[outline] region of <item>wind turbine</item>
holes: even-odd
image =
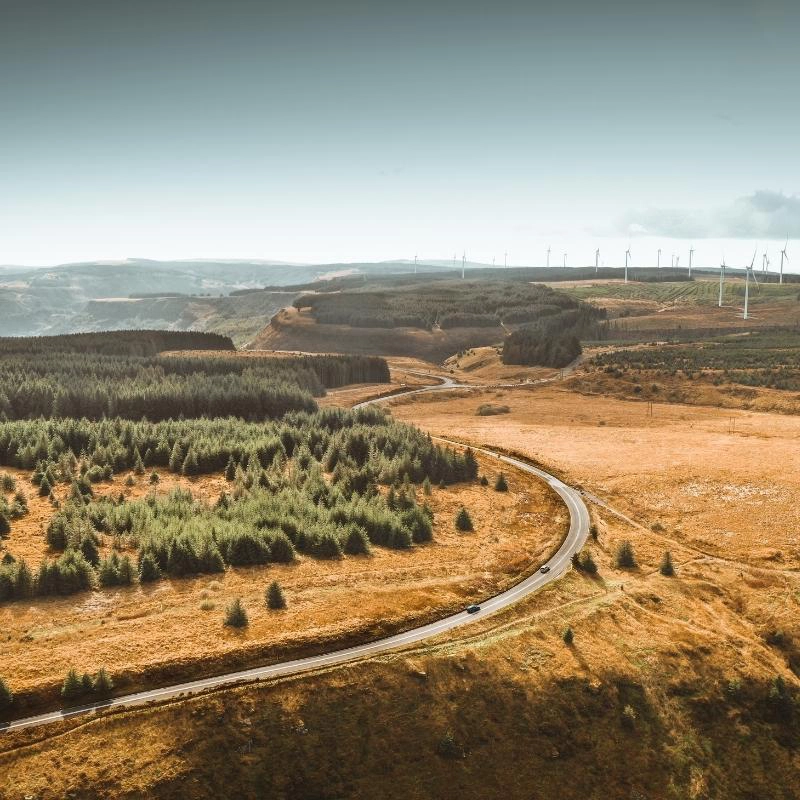
[[[630,246],[625,250],[625,276],[624,281],[627,285],[628,281],[628,265],[629,259],[631,255]]]
[[[462,256],[462,281],[465,277],[465,260],[466,262],[465,250]]]
[[[567,255],[566,251],[563,255],[563,267],[566,268],[567,264]]]
[[[782,284],[783,282],[783,272],[784,260],[788,261],[787,247],[788,245],[788,235],[786,241],[784,248],[781,251],[781,257],[780,272],[779,283]]]
[[[660,265],[661,253],[662,251],[660,247],[657,252],[657,269],[660,269]]]
[[[415,255],[414,260],[414,273],[416,276],[417,272],[417,255]]]
[[[496,259],[493,255],[493,259],[492,263],[493,269],[495,266]]]
[[[547,251],[547,268],[549,268],[550,264],[550,258],[551,248],[552,247],[548,246]]]
[[[600,252],[599,248],[596,249],[595,258],[595,271],[597,274],[599,267],[599,260]]]
[[[508,255],[507,250],[504,254],[504,266],[506,269],[508,265],[507,262],[507,257]]]
[[[743,319],[748,320],[749,300],[749,277],[752,273],[753,279],[758,287],[758,283],[753,268],[757,251],[757,247],[753,255],[750,266],[746,268],[745,304],[744,305]]]
[[[762,273],[766,273],[768,270],[768,265],[769,261],[768,259],[768,255],[766,251],[765,250],[762,256]]]
[[[674,268],[675,268],[675,253],[671,254],[671,267]]]
[[[690,245],[689,256],[689,263],[688,278],[691,279],[692,272],[693,256],[695,251],[692,244]]]
[[[720,268],[720,279],[719,292],[718,307],[722,308],[723,302],[723,291],[725,272],[726,264],[724,254]]]

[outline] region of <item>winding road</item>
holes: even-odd
[[[481,602],[480,611],[472,614],[462,611],[432,623],[367,643],[326,653],[267,666],[248,669],[112,698],[103,702],[45,713],[0,724],[0,730],[10,731],[39,726],[111,708],[128,708],[166,700],[228,685],[270,679],[343,664],[407,646],[468,624],[511,605],[560,577],[569,568],[572,555],[581,549],[589,533],[590,521],[588,510],[579,492],[545,471],[518,459],[481,448],[473,448],[477,452],[541,478],[562,498],[570,514],[569,531],[557,552],[546,562],[547,572],[537,571],[509,589]],[[379,397],[357,404],[355,408],[411,394],[467,388],[448,377],[429,375],[443,381],[437,385]],[[448,444],[459,445],[456,441],[434,437]]]

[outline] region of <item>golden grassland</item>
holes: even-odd
[[[435,513],[434,541],[405,552],[375,547],[371,556],[327,561],[300,556],[296,564],[228,569],[223,575],[165,580],[151,585],[105,589],[64,598],[39,598],[0,605],[0,673],[23,698],[57,700],[57,688],[70,667],[93,672],[105,665],[114,675],[118,688],[128,689],[199,673],[224,671],[227,665],[279,661],[283,655],[322,650],[344,640],[354,641],[409,627],[499,591],[542,562],[563,538],[568,516],[546,486],[518,470],[510,473],[511,491],[502,494],[476,484],[434,489],[428,501]],[[47,552],[43,532],[52,508],[48,502],[31,496],[30,515],[14,522],[6,546],[11,553],[25,557],[34,569]],[[157,492],[166,492],[178,485],[191,490],[196,496],[214,501],[226,484],[221,476],[188,479],[163,473]],[[243,633],[223,627],[224,608],[236,597],[242,597],[251,621]],[[144,496],[150,489],[144,477],[133,487],[125,487],[123,475],[96,487],[98,493]],[[280,614],[266,610],[264,592],[271,580],[279,580],[286,594],[289,608]],[[476,530],[473,534],[458,533],[454,526],[455,513],[462,504],[470,510]],[[481,467],[493,480],[498,463],[482,458]],[[17,472],[19,486],[26,476]]]
[[[409,649],[356,664],[265,685],[236,688],[155,707],[0,738],[1,797],[87,797],[242,798],[504,798],[628,800],[785,800],[795,797],[800,773],[800,732],[796,713],[782,716],[770,695],[777,677],[796,688],[800,661],[800,480],[796,451],[800,419],[761,412],[655,403],[650,413],[645,402],[580,394],[562,384],[516,389],[478,389],[389,400],[394,415],[432,432],[518,452],[542,462],[585,489],[597,535],[586,545],[600,569],[596,577],[574,571],[516,606]],[[615,563],[616,548],[625,539],[633,544],[638,566],[620,570]],[[477,406],[487,402],[507,404],[509,414],[477,417]],[[665,550],[671,551],[678,575],[669,579],[657,571]],[[561,639],[567,626],[575,632],[572,647]],[[490,492],[490,512],[500,496]]]

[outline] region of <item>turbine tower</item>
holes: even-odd
[[[788,241],[788,235],[786,241],[784,248],[781,251],[781,257],[780,272],[779,283],[782,284],[783,282],[783,272],[784,260],[788,261],[788,255],[787,251]]]
[[[691,279],[692,273],[693,255],[695,251],[692,244],[690,245],[689,256],[689,263],[688,278]]]
[[[631,256],[630,245],[625,252],[625,274],[624,281],[627,285],[628,281],[628,263]]]
[[[762,273],[764,273],[765,274],[768,270],[768,255],[766,251],[765,250],[762,256]]]
[[[509,252],[505,251],[504,256],[504,268],[507,268],[508,265],[507,260],[508,253]]]
[[[414,260],[414,273],[416,276],[417,272],[417,255],[415,255]]]
[[[660,269],[660,265],[661,253],[662,251],[660,247],[657,252],[657,269]]]
[[[723,292],[725,272],[726,265],[724,255],[720,267],[720,277],[719,292],[718,307],[722,308],[723,302]]]
[[[599,260],[600,252],[599,248],[597,248],[595,254],[595,271],[597,275],[597,273],[599,269]]]
[[[757,247],[753,255],[750,266],[746,268],[745,304],[744,305],[743,319],[747,320],[749,315],[749,278],[751,273],[757,287],[758,284],[753,267],[754,267],[755,258],[757,254]]]
[[[466,262],[465,250],[462,256],[462,281],[465,277],[465,260]]]
[[[550,265],[550,258],[551,248],[552,247],[548,246],[547,251],[547,261],[546,263],[548,269]]]
[[[566,268],[567,264],[567,255],[566,251],[563,255],[563,267]]]

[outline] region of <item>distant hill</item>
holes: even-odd
[[[408,265],[397,262],[382,264],[336,264],[304,265],[259,261],[193,260],[167,262],[132,259],[121,262],[96,262],[32,268],[5,266],[0,271],[0,336],[21,336],[146,327],[155,328],[210,330],[228,333],[241,343],[264,326],[281,306],[290,304],[293,297],[261,292],[264,285],[279,288],[292,284],[310,284],[330,277],[363,273],[389,274],[408,270]],[[228,297],[231,293],[247,289],[260,295],[243,304]]]

